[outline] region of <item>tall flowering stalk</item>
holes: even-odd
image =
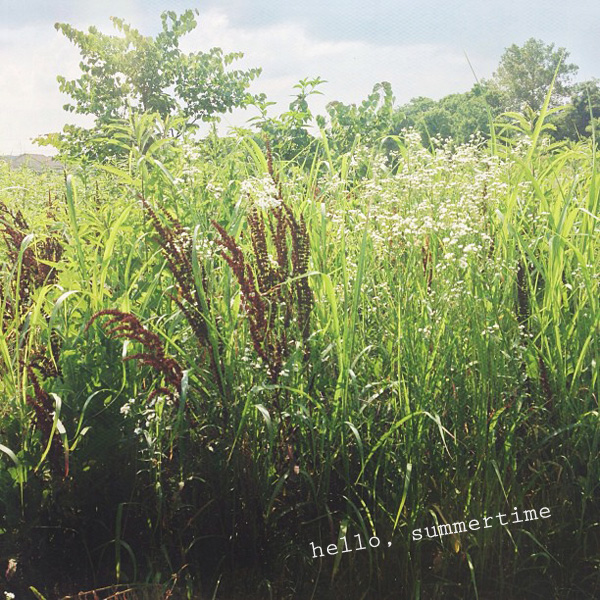
[[[33,394],[27,394],[27,404],[34,410],[34,421],[35,427],[41,434],[43,446],[47,445],[51,437],[54,419],[54,403],[50,395],[41,385],[39,379],[30,365],[27,369],[28,376],[33,386]],[[64,449],[62,441],[59,436],[53,435],[51,443],[49,457],[53,470],[59,470],[60,466],[60,460],[64,453]],[[68,467],[65,463],[65,475],[68,474]]]
[[[219,234],[218,242],[222,248],[221,255],[232,270],[240,286],[243,304],[248,322],[254,349],[266,366],[272,383],[277,380],[291,351],[290,324],[295,320],[304,349],[305,356],[308,356],[308,340],[310,332],[310,315],[313,303],[313,297],[307,279],[310,251],[310,241],[303,217],[297,218],[289,206],[284,202],[279,184],[272,171],[272,161],[268,152],[268,164],[277,195],[261,210],[254,204],[246,215],[252,251],[245,251],[220,223],[212,222]]]
[[[145,198],[141,196],[142,205],[149,215],[152,224],[157,234],[157,240],[162,249],[170,271],[175,279],[178,291],[178,296],[173,298],[189,323],[199,343],[204,346],[208,346],[208,331],[206,321],[202,312],[202,303],[199,292],[194,283],[194,278],[192,260],[192,238],[177,219],[164,212],[166,223],[165,225]],[[201,282],[206,287],[206,281]]]
[[[26,399],[27,405],[33,410],[34,416],[33,420],[34,428],[40,432],[43,446],[50,444],[49,453],[49,463],[52,470],[57,473],[64,469],[64,476],[67,477],[69,473],[69,454],[60,436],[53,434],[55,415],[55,403],[51,396],[42,386],[38,372],[44,380],[60,376],[60,369],[58,365],[58,359],[60,352],[58,336],[53,331],[49,348],[39,348],[33,352],[25,369],[33,388],[33,394],[27,394]],[[61,463],[64,456],[64,468]]]
[[[86,326],[86,331],[99,318],[103,316],[111,316],[104,324],[106,335],[114,339],[124,339],[137,342],[143,346],[144,351],[124,357],[123,361],[134,360],[151,367],[163,376],[164,385],[156,387],[150,395],[149,400],[159,394],[164,394],[171,397],[179,395],[184,371],[176,360],[166,355],[164,346],[159,337],[144,327],[134,314],[108,309],[100,311],[91,317]]]
[[[58,274],[55,265],[61,258],[64,250],[62,245],[57,238],[49,236],[30,245],[21,253],[22,246],[30,228],[28,223],[20,211],[13,212],[0,200],[0,233],[4,240],[9,261],[16,265],[21,257],[20,273],[18,279],[13,279],[12,302],[9,296],[9,290],[0,290],[6,304],[5,317],[10,317],[14,312],[13,304],[17,302],[23,311],[30,306],[34,291],[44,285],[53,283],[57,280]]]
[[[157,235],[156,239],[167,262],[168,268],[175,280],[177,291],[177,297],[170,296],[180,309],[191,328],[198,343],[208,357],[211,371],[221,399],[223,422],[227,423],[229,419],[229,389],[222,365],[220,340],[216,334],[216,324],[211,312],[211,306],[206,275],[203,265],[194,262],[194,246],[192,237],[177,219],[163,209],[159,215],[142,195],[140,197],[142,204]]]

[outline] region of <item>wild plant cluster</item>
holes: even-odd
[[[251,242],[251,253],[256,265],[251,264],[234,238],[218,222],[212,221],[220,236],[219,243],[223,248],[222,255],[234,274],[240,286],[254,349],[267,366],[270,382],[276,382],[291,351],[293,340],[289,338],[293,320],[300,335],[297,342],[304,345],[304,355],[308,356],[308,344],[312,303],[312,293],[307,279],[308,275],[310,242],[305,222],[301,216],[297,218],[283,199],[281,190],[273,173],[269,154],[269,173],[277,190],[272,193],[265,217],[255,204],[248,210],[247,219]],[[269,253],[268,234],[271,239],[274,257]]]
[[[5,309],[5,317],[9,318],[14,315],[15,311],[13,304],[19,305],[24,312],[29,308],[35,291],[45,285],[54,283],[57,278],[56,265],[62,256],[63,250],[62,242],[58,238],[51,236],[44,237],[36,243],[28,239],[31,229],[20,209],[11,210],[4,202],[0,201],[0,231],[4,240],[7,263],[20,268],[11,279],[12,288],[2,293]],[[49,212],[49,218],[53,219],[53,214]]]
[[[122,360],[136,360],[153,368],[157,374],[162,375],[164,379],[164,385],[157,387],[148,395],[149,402],[157,395],[162,393],[172,397],[178,397],[183,374],[181,367],[175,359],[165,356],[165,349],[159,337],[144,327],[135,315],[115,310],[107,309],[94,314],[86,326],[86,330],[99,318],[105,316],[111,317],[104,325],[108,337],[114,339],[124,339],[137,342],[143,347],[144,351],[126,356]]]
[[[51,597],[116,586],[159,585],[163,593],[190,598],[220,593],[249,598],[403,597],[437,598],[558,596],[592,598],[598,590],[600,539],[595,522],[599,509],[598,364],[600,263],[598,228],[600,181],[594,143],[547,144],[535,128],[508,139],[478,140],[459,146],[439,141],[426,148],[410,129],[384,145],[358,143],[336,154],[325,135],[313,140],[307,160],[281,160],[261,138],[163,139],[160,145],[131,146],[128,157],[106,169],[89,167],[51,185],[63,204],[46,212],[47,179],[2,171],[0,346],[0,561],[14,561],[0,591],[35,589]],[[553,518],[519,527],[486,529],[415,542],[409,532],[424,525],[454,522],[470,514],[493,515],[518,509],[550,507]],[[356,536],[390,541],[380,547],[315,561],[309,543],[325,547]],[[23,199],[8,195],[10,177],[29,177],[29,190]],[[153,139],[148,118],[121,139]]]

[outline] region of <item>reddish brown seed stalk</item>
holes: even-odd
[[[57,280],[58,274],[54,265],[61,259],[64,248],[58,239],[49,236],[29,245],[25,250],[21,252],[22,245],[30,228],[21,211],[12,212],[4,203],[0,201],[0,232],[4,240],[9,260],[15,264],[21,258],[21,264],[19,276],[18,289],[12,289],[13,293],[18,293],[19,305],[26,310],[30,305],[34,291],[44,285],[53,283]],[[2,294],[7,294],[5,289]]]
[[[247,220],[251,243],[251,252],[244,252],[236,240],[219,223],[212,221],[219,235],[218,243],[222,246],[221,255],[232,270],[240,286],[243,305],[248,322],[254,349],[266,366],[271,381],[276,381],[292,348],[289,325],[295,319],[305,353],[308,357],[308,341],[310,329],[310,316],[313,300],[307,277],[310,253],[310,241],[304,220],[296,217],[291,209],[284,201],[279,187],[278,198],[279,202],[262,213],[254,206],[248,211]],[[267,142],[267,155],[270,173],[275,183],[270,155],[270,148]]]
[[[27,365],[27,373],[33,387],[33,395],[27,394],[27,403],[34,411],[34,418],[35,428],[40,431],[43,445],[45,447],[50,439],[54,422],[54,402],[50,395],[41,385],[33,369],[32,365]],[[69,468],[68,455],[65,451],[62,439],[56,433],[52,438],[49,454],[50,464],[52,469],[58,473],[61,469],[61,458],[64,457],[64,477],[68,476]]]
[[[426,237],[425,241],[421,249],[422,253],[422,259],[424,274],[426,278],[427,284],[427,289],[429,293],[431,290],[431,286],[433,274],[432,254],[430,248],[429,237]]]
[[[144,327],[136,316],[132,314],[110,309],[100,311],[92,316],[86,326],[85,331],[99,318],[103,316],[111,316],[109,320],[104,323],[105,335],[114,339],[125,339],[137,342],[144,347],[144,351],[125,357],[123,361],[134,360],[151,367],[164,377],[165,385],[154,390],[150,397],[155,397],[159,392],[172,397],[180,392],[183,370],[176,360],[166,356],[164,346],[159,337]]]

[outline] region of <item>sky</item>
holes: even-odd
[[[84,117],[73,115],[62,110],[68,99],[58,91],[57,74],[74,79],[78,74],[79,55],[76,48],[53,27],[56,22],[67,22],[82,30],[94,25],[106,33],[114,32],[109,16],[119,16],[147,35],[156,34],[160,28],[160,13],[166,10],[181,12],[189,7],[199,10],[198,27],[181,41],[184,51],[202,51],[218,45],[227,51],[244,51],[244,60],[234,63],[236,68],[262,67],[262,74],[250,91],[266,93],[269,99],[277,102],[270,115],[287,109],[298,80],[320,76],[328,82],[320,88],[324,95],[311,99],[312,112],[323,113],[327,102],[361,103],[378,81],[390,81],[398,105],[420,95],[437,99],[451,93],[467,91],[476,82],[469,61],[479,79],[492,77],[504,49],[514,43],[521,45],[532,36],[570,51],[569,61],[579,65],[578,81],[600,76],[600,2],[593,0],[500,0],[360,0],[87,0],[0,0],[0,154],[52,153],[32,143],[34,136],[60,130],[65,123],[89,124]],[[223,127],[242,125],[257,112],[244,111],[223,117]]]

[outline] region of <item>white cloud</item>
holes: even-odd
[[[198,28],[182,40],[182,49],[189,51],[206,50],[217,45],[227,51],[244,51],[244,60],[234,64],[235,68],[262,66],[263,73],[253,86],[253,91],[264,91],[270,99],[279,103],[271,112],[286,109],[294,92],[293,85],[303,78],[320,76],[329,82],[322,87],[325,96],[314,96],[310,104],[314,112],[323,112],[325,105],[334,99],[347,103],[363,101],[377,81],[390,81],[399,103],[405,102],[418,94],[438,98],[449,93],[467,90],[473,85],[473,77],[462,50],[432,43],[377,45],[361,41],[323,41],[311,37],[301,25],[292,22],[253,28],[232,25],[223,10],[215,9],[200,14]],[[62,111],[62,105],[68,100],[59,93],[55,75],[62,74],[69,78],[77,76],[79,57],[76,48],[49,24],[17,29],[0,28],[0,154],[47,151],[31,144],[30,139],[46,132],[60,130],[65,122],[81,122],[80,118]],[[480,76],[490,76],[496,62],[489,57],[469,56]],[[245,112],[223,118],[227,125],[242,125],[252,114]]]
[[[25,152],[41,152],[40,148],[32,144],[31,139],[45,133],[60,130],[65,122],[83,122],[82,118],[67,114],[62,108],[68,98],[59,93],[56,75],[62,74],[68,77],[75,77],[78,71],[78,52],[51,27],[36,26],[9,30],[4,29],[0,30],[0,154],[19,154]]]
[[[182,46],[186,51],[205,50],[217,45],[228,51],[244,51],[245,57],[238,65],[263,67],[262,75],[253,86],[253,91],[264,91],[270,99],[278,102],[276,110],[286,109],[294,91],[292,86],[303,78],[320,76],[329,82],[322,87],[323,96],[314,96],[311,102],[312,111],[323,112],[326,103],[335,100],[350,103],[361,102],[371,91],[374,84],[381,81],[389,81],[400,104],[416,96],[439,98],[449,93],[465,91],[472,87],[474,79],[463,50],[433,43],[413,44],[376,45],[361,41],[324,41],[313,38],[299,25],[291,22],[252,29],[232,25],[221,10],[212,10],[200,15],[200,26],[183,40]],[[496,62],[492,57],[470,56],[479,77],[490,77]],[[247,113],[227,117],[223,120],[237,125],[244,123]]]

